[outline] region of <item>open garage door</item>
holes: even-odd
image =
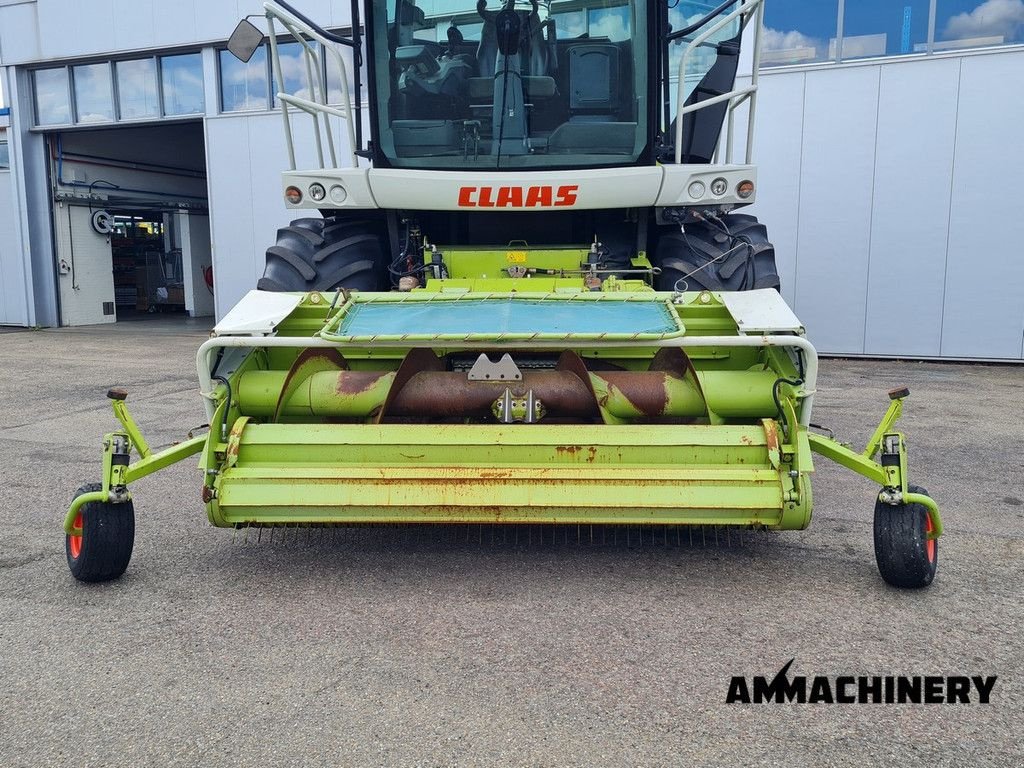
[[[48,136],[54,184],[53,212],[62,325],[81,325],[158,317],[165,319],[211,316],[213,312],[212,269],[203,128],[199,121],[140,127],[123,127],[55,133]]]

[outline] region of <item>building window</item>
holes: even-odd
[[[1024,42],[1024,2],[1016,0],[936,0],[935,39],[932,50],[943,50],[1007,44]]]
[[[328,92],[328,104],[342,104],[341,78],[339,66],[336,58],[330,51],[325,51],[324,56],[326,63],[327,84]],[[340,55],[344,63],[350,100],[355,101],[356,93],[354,87],[354,59],[352,49],[346,47],[339,50]],[[365,88],[367,82],[366,55],[364,47],[363,54],[363,65],[360,69],[360,77],[361,89],[360,100],[362,104],[366,105]],[[346,30],[338,33],[346,36],[350,33]],[[447,25],[442,39],[446,39]],[[462,32],[467,25],[458,27]],[[482,23],[479,29],[482,33]]]
[[[266,46],[261,44],[248,63],[241,62],[226,50],[219,51],[221,100],[221,109],[225,112],[251,110],[267,110],[269,106],[269,90],[268,61]]]
[[[159,117],[160,113],[157,79],[157,66],[154,58],[115,62],[115,68],[117,83],[119,115],[121,119],[141,119]]]
[[[109,63],[103,63],[72,66],[77,122],[81,123],[104,122],[113,121],[114,117],[112,82]]]
[[[201,54],[194,53],[160,57],[160,65],[163,107],[163,113],[167,116],[202,114],[205,110],[204,79],[203,67]]]
[[[9,149],[7,141],[0,141],[0,169],[9,169],[10,165],[9,156]]]
[[[930,0],[902,0],[895,2],[888,0],[852,0],[845,3],[841,50],[837,54],[834,44],[830,50],[830,58],[852,59],[876,56],[897,55],[927,51]]]
[[[779,0],[765,3],[764,28],[762,42],[762,66],[812,63],[835,58],[839,5],[837,0],[802,0],[798,2]]]
[[[1024,0],[774,0],[765,3],[762,67],[910,54],[1024,43]]]
[[[311,99],[311,93],[308,81],[308,73],[305,53],[302,45],[296,41],[288,43],[278,43],[277,47],[279,56],[282,77],[284,81],[283,91],[287,94]],[[276,77],[272,70],[271,75],[271,95],[274,105],[277,103],[276,95],[279,90],[276,81]],[[318,44],[314,44],[317,48],[321,48]],[[314,77],[318,76],[314,69]]]
[[[68,72],[66,67],[36,70],[34,74],[37,125],[59,125],[71,123],[71,114]]]

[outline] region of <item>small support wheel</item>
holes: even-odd
[[[889,584],[895,587],[916,589],[925,587],[932,583],[936,573],[938,560],[938,541],[927,537],[933,529],[932,521],[924,505],[913,503],[893,506],[877,500],[874,512],[874,545],[877,564],[882,577]],[[927,495],[927,490],[917,486],[908,486],[909,492]]]
[[[85,582],[101,582],[118,578],[124,573],[130,560],[133,548],[135,523],[133,502],[130,500],[122,503],[92,502],[84,504],[75,519],[75,527],[83,529],[81,535],[65,535],[65,546],[68,565],[72,574],[77,580]],[[89,492],[98,491],[103,487],[97,483],[83,485],[76,493],[76,497]]]

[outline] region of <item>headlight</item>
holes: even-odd
[[[703,198],[706,192],[706,187],[704,183],[700,181],[694,181],[689,184],[688,193],[692,199],[699,199]]]
[[[333,185],[330,189],[330,196],[332,201],[337,204],[343,204],[347,198],[347,191],[340,185]]]
[[[728,189],[728,183],[726,179],[720,177],[712,181],[710,187],[711,191],[714,195],[719,197],[725,194]]]
[[[309,195],[313,200],[318,202],[324,200],[326,196],[326,191],[323,185],[318,183],[314,183],[309,186]]]

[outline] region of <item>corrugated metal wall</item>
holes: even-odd
[[[12,325],[25,326],[30,324],[25,266],[26,256],[21,246],[21,238],[17,220],[19,208],[16,204],[16,193],[13,174],[7,170],[0,170],[0,325]],[[5,134],[0,130],[0,138],[5,138]]]
[[[992,52],[945,58],[907,59],[762,74],[755,151],[761,174],[758,202],[752,209],[768,226],[779,253],[785,294],[821,352],[843,354],[1024,360],[1024,258],[1019,254],[1024,228],[1015,181],[1024,175],[1024,152],[1018,135],[1024,116],[1024,91],[1014,85],[1024,67],[1024,52]]]

